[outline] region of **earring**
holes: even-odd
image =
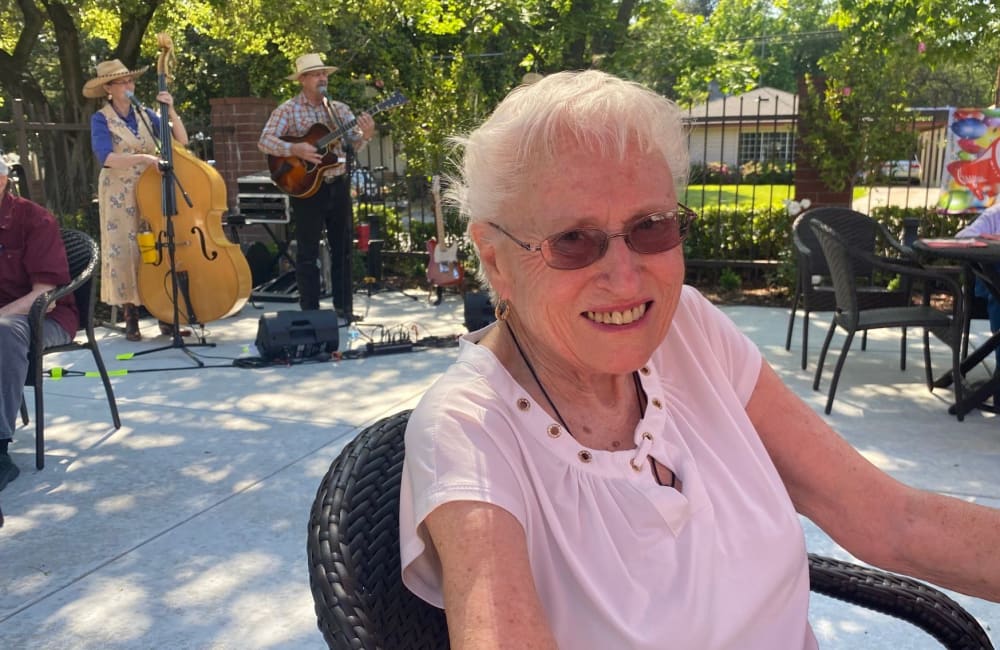
[[[509,300],[505,299],[500,299],[497,304],[494,310],[494,315],[497,320],[502,322],[507,320],[510,314],[511,308]]]

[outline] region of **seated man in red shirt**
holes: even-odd
[[[70,281],[67,257],[61,236],[59,223],[46,209],[30,201],[8,193],[8,166],[0,156],[0,360],[0,491],[19,475],[19,471],[8,454],[8,446],[13,436],[28,368],[28,355],[31,337],[28,315],[35,299],[40,295]],[[44,345],[48,347],[69,342],[75,335],[79,319],[75,303],[71,294],[58,301],[47,315],[44,324]]]

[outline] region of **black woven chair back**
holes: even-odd
[[[332,650],[443,650],[450,647],[444,612],[413,595],[402,583],[399,547],[399,498],[404,449],[404,434],[410,411],[403,411],[378,421],[361,431],[338,455],[323,478],[311,508],[307,545],[310,582],[319,628]],[[809,554],[811,590],[905,620],[936,637],[947,649],[992,649],[989,638],[974,618],[946,595],[923,583],[876,569]]]
[[[833,225],[826,228],[816,228],[811,225],[810,229],[822,250],[829,269],[829,273],[836,297],[837,310],[852,315],[856,321],[858,314],[858,300],[856,284],[857,278],[855,266],[855,261],[847,250],[852,245]]]
[[[843,235],[851,246],[874,253],[878,227],[876,222],[866,215],[847,208],[835,207],[825,207],[810,210],[799,216],[793,224],[793,231],[810,250],[819,251],[820,246],[809,225],[813,221],[824,223]],[[822,254],[809,256],[808,267],[809,275],[830,275],[830,270],[827,261]],[[855,275],[871,280],[873,272],[871,265],[859,261],[854,264]]]
[[[74,290],[74,297],[79,314],[79,323],[80,329],[86,329],[88,323],[92,321],[92,313],[94,306],[94,296],[96,288],[93,277],[99,258],[99,248],[97,243],[87,235],[79,231],[70,229],[62,229],[61,233],[67,256],[71,278],[84,278],[82,284]]]
[[[449,647],[447,629],[443,611],[428,604],[407,590],[401,580],[399,541],[399,493],[404,452],[404,434],[409,410],[383,420],[368,428],[344,449],[331,466],[317,493],[310,517],[308,547],[310,580],[319,626],[330,648],[362,648],[368,650],[435,650]]]

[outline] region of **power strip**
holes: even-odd
[[[365,346],[365,350],[369,356],[390,354],[404,352],[412,352],[414,346],[412,341],[407,340],[405,341],[377,342],[368,342]]]

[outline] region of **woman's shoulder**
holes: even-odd
[[[91,117],[91,124],[107,124],[107,105],[100,108],[93,113]]]

